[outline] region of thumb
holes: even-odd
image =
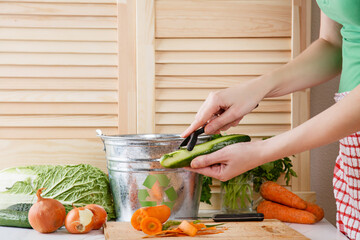
[[[192,159],[191,166],[193,168],[202,168],[216,164],[221,163],[225,160],[225,153],[224,149],[222,149],[210,154],[204,155],[197,157],[193,160]]]

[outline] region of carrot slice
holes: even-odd
[[[147,216],[145,212],[144,213],[142,208],[141,208],[137,210],[136,210],[132,216],[131,221],[131,225],[137,230],[141,230],[141,223],[143,219]]]
[[[157,205],[159,206],[145,207],[142,208],[144,212],[147,216],[152,217],[159,219],[161,223],[163,223],[167,221],[171,214],[171,209],[166,205]]]
[[[182,221],[178,228],[180,229],[186,234],[190,236],[195,236],[198,230],[198,229],[188,222],[189,221],[183,220],[185,221]]]
[[[153,235],[157,233],[162,231],[162,225],[159,219],[158,219],[154,217],[145,217],[141,222],[141,228],[143,232],[149,235]]]

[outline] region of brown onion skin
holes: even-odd
[[[58,201],[54,199],[44,198],[40,197],[41,193],[45,188],[40,188],[42,189],[38,189],[37,194],[38,199],[36,203],[31,207],[28,214],[28,218],[29,222],[33,229],[41,233],[50,233],[55,231],[64,225],[66,214],[65,207]]]
[[[100,229],[106,221],[107,219],[107,213],[105,209],[101,206],[96,204],[89,204],[84,207],[92,211],[94,215],[93,218],[94,218],[94,222],[93,229],[96,230]]]
[[[92,219],[91,221],[88,225],[84,226],[80,223],[80,218],[79,211],[81,210],[85,210],[85,208],[83,207],[78,207],[80,208],[73,207],[75,208],[70,211],[69,211],[66,217],[65,222],[65,226],[68,231],[68,232],[76,234],[81,234],[89,232],[93,229],[94,218],[92,215]],[[86,209],[90,211],[92,210],[88,209]]]

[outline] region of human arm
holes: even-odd
[[[341,71],[341,46],[340,25],[330,19],[322,13],[320,37],[312,45],[296,58],[277,70],[246,82],[223,90],[211,93],[201,107],[196,115],[194,122],[183,132],[182,137],[186,137],[192,132],[210,120],[213,120],[205,127],[205,133],[210,134],[226,130],[232,126],[236,126],[245,114],[249,113],[264,97],[275,97],[284,95],[299,90],[317,85],[331,79]],[[217,114],[221,114],[218,118],[213,118]]]
[[[331,143],[350,134],[360,130],[360,85],[353,90],[342,100],[304,123],[293,129],[266,140],[247,143],[240,143],[229,146],[211,154],[198,157],[192,161],[191,168],[186,169],[225,181],[262,164],[269,162],[307,150]]]

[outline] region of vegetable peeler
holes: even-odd
[[[187,150],[190,151],[192,151],[194,147],[195,146],[199,135],[203,134],[205,131],[205,127],[207,124],[207,123],[202,126],[202,127],[195,131],[186,138],[185,138],[181,144],[180,143],[179,150],[182,147],[187,146]],[[254,108],[254,109],[258,107],[259,105],[258,103]],[[221,114],[219,113],[215,115],[219,116]]]
[[[188,151],[192,151],[194,147],[195,146],[199,135],[203,134],[206,131],[204,131],[206,124],[204,126],[195,131],[186,138],[185,138],[181,144],[180,143],[179,149],[184,146],[187,146],[187,149]]]

